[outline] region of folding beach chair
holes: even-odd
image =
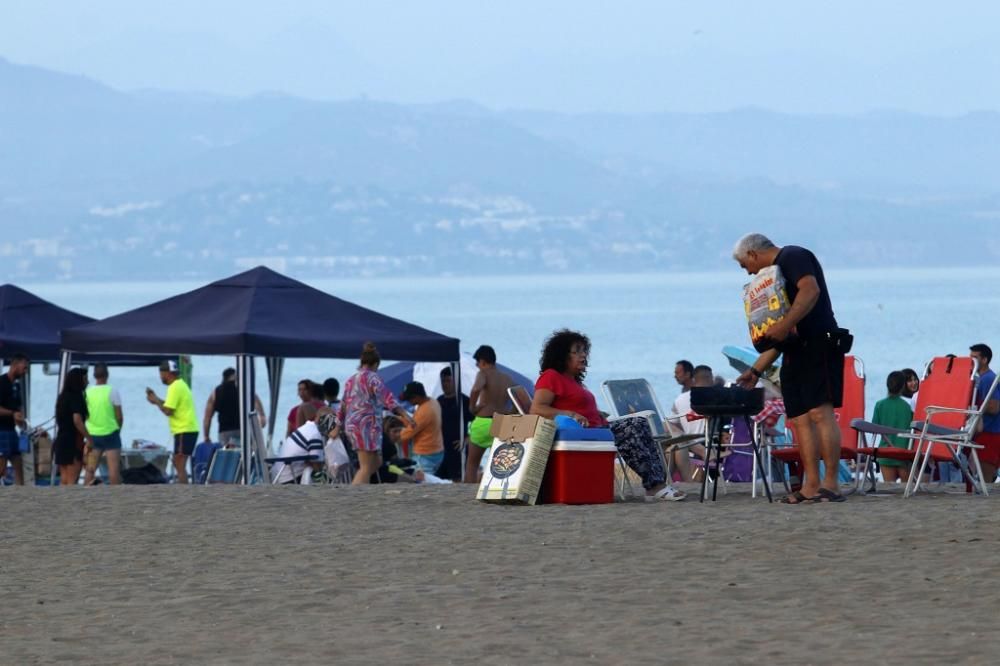
[[[284,468],[298,462],[311,463],[318,460],[320,456],[313,454],[300,455],[281,457],[270,457],[263,459],[268,467],[266,473],[272,485],[279,485],[284,482],[279,482],[280,475]],[[300,476],[296,478],[293,471],[293,481],[303,485],[311,485],[312,481],[312,472],[307,468]]]
[[[205,484],[233,484],[238,482],[241,470],[242,452],[238,446],[231,448],[223,448],[216,451],[211,460],[205,480]]]
[[[703,440],[703,435],[697,434],[673,435],[665,430],[666,418],[653,389],[646,379],[605,380],[602,384],[602,392],[611,410],[611,418],[621,418],[629,416],[645,417],[649,425],[666,473],[668,482],[672,480],[673,467],[672,463],[674,451],[691,448]]]
[[[842,406],[834,410],[834,415],[841,433],[841,450],[840,459],[844,461],[855,461],[855,472],[854,487],[848,492],[853,493],[860,489],[864,479],[864,473],[868,466],[860,462],[864,454],[859,452],[859,445],[864,443],[858,439],[858,435],[852,425],[856,420],[863,420],[865,413],[865,390],[866,378],[863,360],[848,354],[844,361],[843,394]],[[798,447],[795,445],[779,447],[772,450],[772,457],[788,465],[800,466],[802,461]]]
[[[987,399],[975,408],[976,362],[968,357],[945,356],[934,358],[927,366],[920,390],[911,430],[907,431],[893,429],[863,421],[854,421],[853,426],[860,435],[895,435],[914,441],[910,449],[868,446],[858,449],[862,454],[911,462],[911,472],[904,491],[904,497],[909,497],[919,489],[920,479],[930,461],[957,464],[967,480],[977,487],[985,497],[989,493],[983,477],[977,451],[981,447],[972,441],[980,424]],[[969,467],[960,455],[963,449],[968,449],[968,457],[975,466],[976,478],[972,476]],[[986,396],[992,395],[1000,381],[999,374]]]
[[[529,414],[531,405],[532,399],[527,390],[522,385],[515,385],[507,388],[507,393],[516,411],[521,415]]]

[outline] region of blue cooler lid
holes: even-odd
[[[561,427],[556,430],[554,437],[554,441],[583,441],[614,442],[614,438],[610,429],[606,428],[585,428],[579,427],[573,428]]]

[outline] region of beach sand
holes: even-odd
[[[994,663],[1000,646],[996,624],[1000,565],[1000,499],[938,493],[915,497],[853,498],[841,505],[783,506],[750,497],[747,487],[734,487],[715,504],[626,502],[599,506],[497,506],[476,502],[471,486],[398,486],[365,487],[193,487],[3,488],[0,492],[4,531],[0,573],[0,659],[5,665],[66,662],[115,664],[443,663],[876,663]]]

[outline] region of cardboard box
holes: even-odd
[[[488,459],[477,493],[478,500],[492,502],[534,505],[537,501],[556,429],[554,421],[535,415],[508,415],[494,414],[491,430],[495,442],[487,453]]]

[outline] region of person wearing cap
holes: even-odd
[[[480,466],[484,453],[492,446],[493,438],[491,430],[494,413],[510,413],[510,402],[506,390],[515,384],[511,377],[496,367],[496,353],[491,346],[481,345],[473,355],[478,371],[470,392],[470,407],[474,417],[468,428],[470,444],[466,460],[465,483],[478,483]]]
[[[291,458],[307,456],[316,456],[315,460],[297,460],[277,463],[272,471],[275,483],[281,484],[302,483],[310,483],[312,472],[321,472],[325,461],[324,448],[326,440],[339,437],[340,427],[336,416],[330,408],[326,407],[318,410],[309,402],[300,407],[300,413],[306,420],[284,440],[279,452],[279,458]]]
[[[413,423],[404,427],[400,434],[402,441],[411,441],[410,453],[412,458],[425,473],[436,475],[445,455],[441,425],[441,407],[437,401],[429,398],[422,383],[415,381],[406,384],[399,396],[399,400],[408,402],[415,406]]]
[[[188,484],[187,465],[188,459],[193,453],[198,437],[198,426],[192,393],[188,385],[179,376],[179,369],[176,361],[168,360],[162,362],[159,367],[161,382],[168,387],[165,399],[159,398],[152,388],[147,387],[146,392],[147,400],[167,416],[173,442],[173,462],[177,476],[177,483]]]
[[[210,434],[213,416],[217,413],[218,417],[219,437],[218,442],[224,447],[228,445],[238,445],[240,441],[239,410],[239,397],[236,381],[237,374],[235,369],[230,367],[225,369],[222,374],[222,382],[211,393],[206,403],[203,418],[203,425],[204,441],[208,442],[212,441]],[[254,395],[254,408],[257,412],[259,425],[263,428],[267,426],[267,416],[259,397]]]

